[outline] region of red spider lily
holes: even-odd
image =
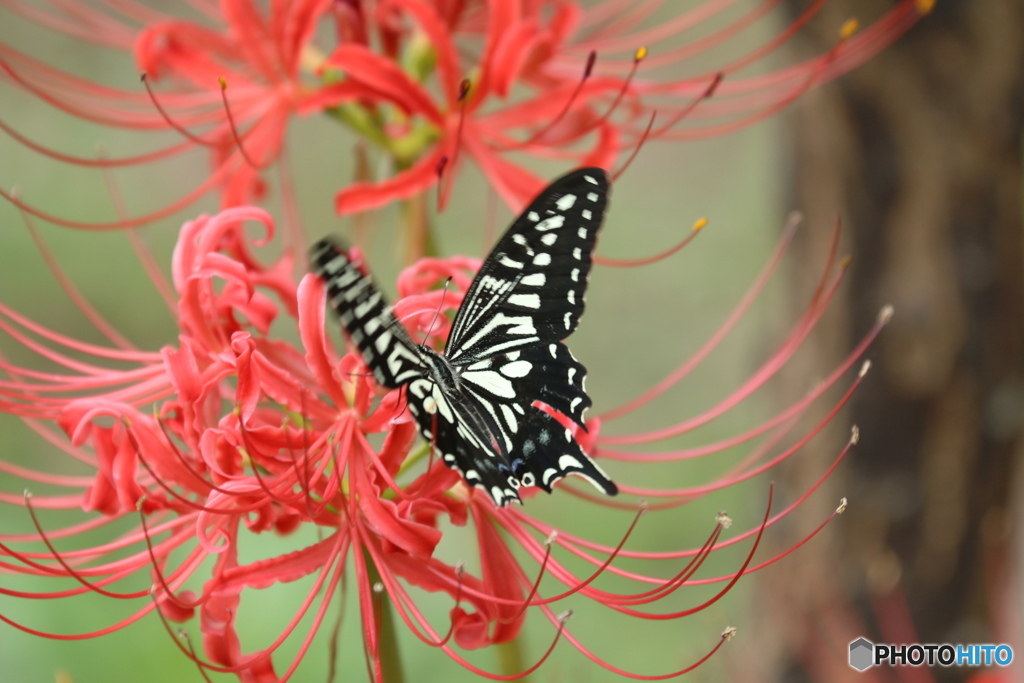
[[[337,211],[349,214],[418,195],[437,183],[440,165],[450,180],[468,156],[511,207],[520,205],[539,191],[542,181],[515,160],[523,154],[580,165],[610,166],[620,152],[636,146],[654,108],[660,117],[649,138],[686,139],[730,132],[777,112],[808,89],[854,68],[900,35],[932,6],[930,0],[902,0],[855,36],[846,31],[829,52],[769,73],[748,76],[746,69],[788,41],[823,9],[826,0],[815,0],[776,35],[751,49],[739,36],[780,3],[770,0],[737,9],[735,0],[714,0],[664,18],[664,0],[606,0],[588,9],[567,0],[447,2],[424,0],[384,0],[374,3],[303,0],[272,2],[266,11],[250,0],[193,0],[191,18],[177,18],[130,0],[97,4],[63,1],[46,8],[21,0],[10,0],[4,6],[21,18],[81,42],[134,54],[138,68],[160,84],[154,100],[141,88],[108,87],[51,64],[12,44],[0,45],[0,77],[47,106],[109,130],[144,131],[174,128],[185,140],[125,157],[89,158],[62,153],[30,139],[8,122],[0,121],[4,133],[37,152],[63,162],[104,170],[159,164],[155,179],[183,153],[212,148],[213,170],[184,195],[139,215],[98,222],[60,218],[12,197],[23,209],[61,225],[102,228],[140,225],[171,214],[216,188],[225,207],[249,202],[263,194],[263,169],[281,159],[281,191],[289,200],[291,175],[282,157],[287,126],[293,115],[323,114],[348,125],[392,162],[394,172],[374,181],[354,169],[361,181],[337,192]],[[324,150],[345,149],[342,137],[322,140]],[[707,53],[734,55],[708,68]],[[639,57],[650,51],[637,75]]]
[[[720,514],[700,547],[649,550],[632,547],[631,532],[639,524],[679,525],[676,507],[750,479],[792,456],[835,415],[864,377],[863,369],[812,428],[793,438],[798,420],[844,378],[882,326],[887,312],[843,364],[808,394],[752,429],[706,446],[641,453],[633,445],[658,443],[712,421],[741,402],[779,371],[818,322],[841,280],[846,263],[833,264],[835,242],[818,289],[788,336],[748,381],[715,407],[662,430],[608,436],[606,426],[654,399],[703,360],[745,313],[783,256],[796,224],[787,230],[776,253],[727,321],[690,360],[646,395],[591,420],[581,442],[615,476],[623,496],[605,500],[571,484],[559,487],[560,505],[598,505],[626,511],[618,544],[578,536],[531,514],[530,492],[524,509],[499,509],[435,458],[429,444],[416,445],[416,430],[398,391],[375,400],[375,387],[357,355],[337,356],[327,338],[322,284],[311,275],[292,285],[287,258],[268,266],[224,253],[224,244],[244,242],[243,221],[257,221],[271,239],[274,225],[264,211],[243,206],[185,224],[173,257],[174,315],[180,329],[177,343],[149,353],[116,341],[97,346],[63,336],[0,304],[0,330],[52,366],[44,372],[0,358],[0,409],[21,418],[89,474],[77,476],[0,461],[0,471],[29,483],[33,494],[0,493],[0,501],[32,519],[35,531],[28,534],[0,533],[0,572],[56,581],[61,586],[45,593],[0,587],[7,599],[63,598],[92,592],[132,602],[135,610],[117,622],[85,633],[52,633],[0,614],[0,620],[23,631],[57,639],[84,639],[117,630],[155,610],[167,624],[198,619],[203,651],[178,643],[203,671],[231,673],[246,681],[288,680],[320,630],[347,575],[358,598],[367,663],[376,681],[385,679],[386,615],[392,609],[417,638],[475,673],[504,680],[532,672],[548,655],[522,670],[491,674],[467,658],[463,651],[514,641],[530,613],[550,620],[551,649],[563,638],[602,668],[646,681],[679,674],[702,664],[734,632],[731,628],[707,645],[707,654],[673,672],[629,672],[591,651],[555,611],[590,601],[613,615],[657,622],[688,616],[713,604],[741,578],[791,552],[753,562],[762,534],[800,505],[816,486],[776,512],[768,495],[763,520],[723,541],[729,518]],[[447,334],[446,323],[433,324],[438,309],[457,307],[479,263],[472,259],[422,259],[401,274],[396,313],[415,336],[438,346]],[[243,651],[238,616],[245,595],[302,579],[311,584],[304,599],[273,642]],[[702,486],[666,489],[629,485],[615,468],[622,462],[667,463],[689,461],[753,442],[748,454]],[[319,536],[276,556],[242,560],[250,538],[271,532],[297,539],[310,528]],[[439,542],[466,527],[479,569],[471,570]],[[442,624],[416,601],[421,592],[445,594],[453,606]],[[733,545],[740,553],[722,576],[709,571],[704,562]],[[92,512],[84,521],[56,527],[44,511]],[[301,642],[284,665],[279,649],[291,637]],[[298,346],[278,332],[291,321],[296,325]],[[95,541],[98,530],[122,529],[103,543]],[[852,437],[822,481],[856,440]],[[695,599],[686,596],[700,586],[709,587]],[[436,286],[451,277],[447,296]],[[367,437],[385,435],[377,447]]]

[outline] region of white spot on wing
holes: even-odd
[[[576,200],[576,195],[572,194],[566,194],[558,199],[556,202],[556,206],[562,211],[566,211],[571,208],[574,204]]]
[[[545,485],[549,485],[552,479],[560,473],[554,468],[547,468],[542,475],[542,479]]]
[[[514,294],[508,297],[508,301],[510,304],[524,307],[536,310],[541,307],[541,302],[538,294]]]
[[[497,372],[490,370],[486,371],[465,371],[462,376],[464,380],[471,382],[478,387],[497,396],[510,399],[515,398],[515,392],[511,382]]]
[[[511,432],[514,433],[518,431],[518,421],[512,409],[506,404],[502,403],[500,406],[501,412]]]
[[[593,192],[587,194],[587,199],[592,202],[596,202],[598,198],[598,194]]]
[[[548,233],[541,238],[542,243],[548,246],[552,246],[557,239],[557,233]]]
[[[532,364],[530,362],[523,360],[518,360],[507,364],[501,367],[500,372],[507,377],[514,378],[521,378],[526,376],[532,368]]]
[[[582,470],[583,468],[579,460],[571,455],[562,455],[559,459],[558,464],[559,468],[563,470],[573,468]]]
[[[546,276],[542,273],[534,273],[520,278],[520,284],[528,286],[543,287],[546,282]]]
[[[578,247],[573,249],[573,257],[578,260],[580,260],[582,255],[581,248]]]
[[[384,354],[391,343],[392,339],[392,334],[389,330],[385,330],[375,339],[374,344],[379,354]]]
[[[502,255],[502,256],[499,262],[507,267],[518,269],[522,269],[525,265],[521,262],[510,259],[507,255]]]
[[[565,220],[565,216],[561,215],[553,215],[538,223],[535,227],[537,230],[542,231],[560,228],[564,225]]]
[[[540,253],[535,256],[533,260],[533,264],[539,266],[547,266],[551,264],[551,256],[546,253]]]
[[[537,222],[540,218],[540,216],[534,211],[530,211],[527,215],[528,220],[530,220],[534,222]]]
[[[379,304],[381,300],[381,296],[380,292],[376,292],[363,302],[355,307],[354,313],[357,318],[364,318],[373,308]]]
[[[592,184],[596,185],[598,184],[595,178],[589,175],[585,175],[584,178],[586,181]]]
[[[586,220],[591,220],[592,218],[592,212],[588,209],[583,209],[581,212],[582,217]]]

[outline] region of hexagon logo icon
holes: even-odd
[[[862,637],[856,640],[851,642],[849,646],[849,665],[853,668],[862,672],[873,665],[873,654],[874,644]]]

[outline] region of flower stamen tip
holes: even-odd
[[[849,267],[852,261],[852,255],[846,255],[839,261],[839,269],[843,270]]]
[[[382,582],[378,581],[374,583],[372,589],[375,594],[380,594],[384,592],[384,586]]]
[[[553,530],[548,536],[545,542],[545,546],[549,547],[554,543],[558,536],[558,530]]]
[[[693,232],[699,231],[705,227],[708,223],[708,219],[705,217],[701,217],[694,223],[693,228]]]
[[[560,624],[564,625],[573,614],[573,610],[568,610],[557,616],[557,618]]]
[[[222,90],[226,90],[228,86],[227,81],[223,76],[219,76],[217,80]]]
[[[863,378],[871,368],[871,360],[866,360],[862,365],[859,371],[858,376],[861,378]]]
[[[916,0],[915,7],[918,12],[923,15],[929,14],[933,9],[935,4],[935,0]]]
[[[836,510],[836,514],[840,515],[844,513],[848,505],[848,501],[846,497],[841,497],[839,505]]]
[[[25,488],[23,492],[23,496],[26,501],[32,498],[32,493],[29,489]]]
[[[859,28],[859,24],[858,20],[854,18],[850,18],[845,21],[840,30],[840,36],[842,40],[848,40]]]
[[[720,525],[723,529],[727,529],[731,527],[733,521],[726,511],[719,511],[716,517],[716,523]]]
[[[634,56],[634,61],[639,62],[643,60],[647,56],[648,52],[648,48],[646,46],[642,46],[636,50]]]
[[[737,628],[729,626],[722,632],[721,637],[723,640],[728,641],[732,639],[737,633]]]
[[[649,504],[647,500],[640,500],[638,504],[638,513],[642,515],[649,509]]]
[[[471,83],[470,79],[466,78],[461,81],[459,89],[458,101],[461,102],[465,100],[469,93],[471,89]]]
[[[850,444],[855,445],[859,442],[859,427],[855,425],[851,428]]]
[[[136,510],[141,511],[147,499],[147,495],[143,495],[138,498],[136,505]]]
[[[894,309],[892,305],[886,304],[880,311],[878,318],[879,323],[884,325],[888,323],[891,319],[894,313]]]

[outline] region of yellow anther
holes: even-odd
[[[693,227],[693,231],[696,232],[704,228],[708,223],[708,219],[704,217],[701,217],[694,223]]]
[[[849,18],[842,26],[840,30],[840,37],[844,40],[848,39],[859,29],[859,22],[853,18]]]
[[[935,0],[916,0],[915,5],[918,12],[923,15],[930,13],[933,8],[935,4]]]
[[[635,51],[634,58],[635,61],[638,62],[642,60],[647,56],[648,50],[646,46],[642,46]]]
[[[222,77],[218,77],[218,81],[222,89],[222,90],[226,90],[228,86],[225,78],[221,76]]]

